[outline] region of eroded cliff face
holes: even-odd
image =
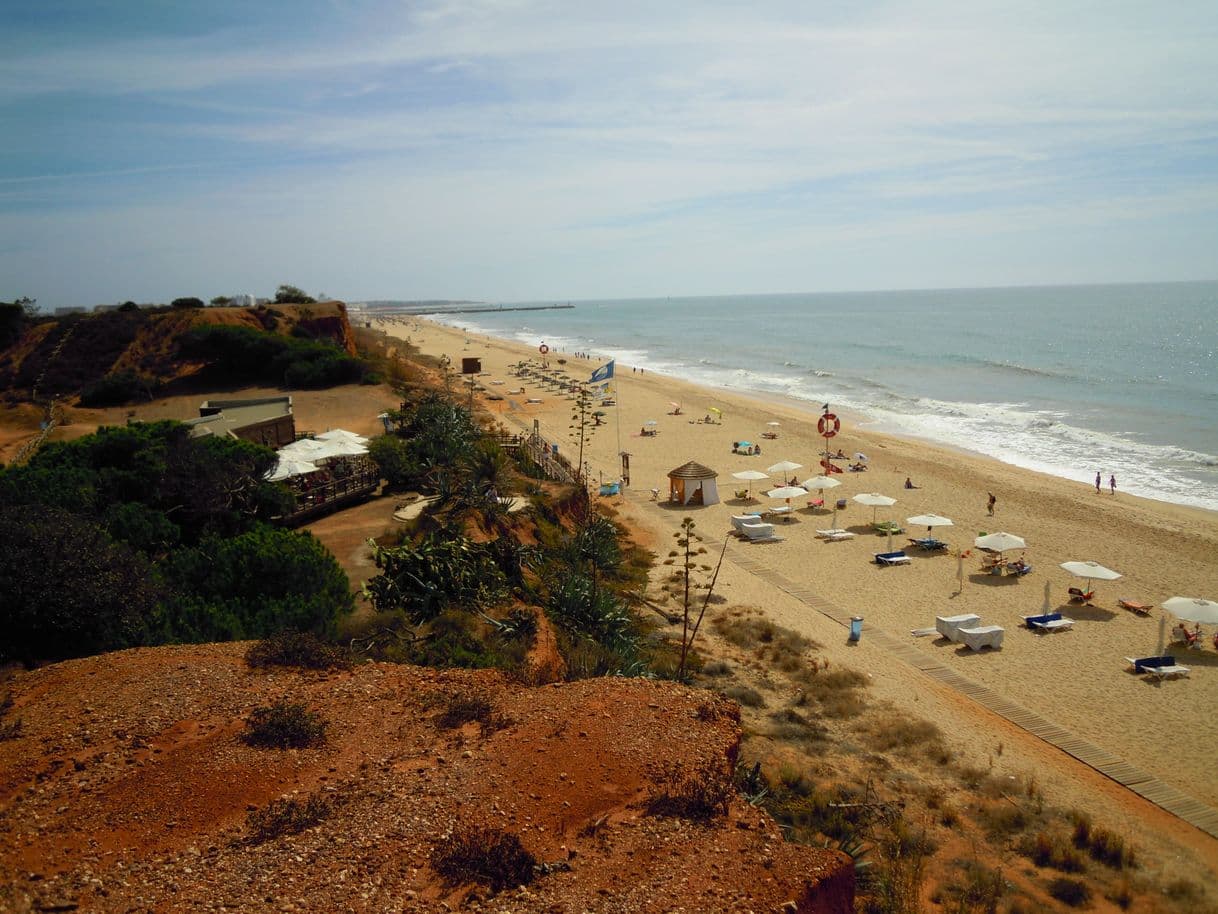
[[[243,662],[244,644],[134,649],[16,674],[0,691],[13,695],[5,721],[22,720],[17,738],[0,742],[0,910],[31,911],[64,904],[95,911],[162,910],[428,911],[445,909],[533,911],[795,911],[842,914],[852,911],[853,869],[844,854],[786,844],[773,820],[732,793],[725,812],[710,819],[658,814],[663,798],[695,793],[733,765],[741,734],[734,706],[711,694],[670,684],[605,678],[528,688],[491,673],[372,664],[332,673],[252,670]],[[493,892],[477,882],[444,881],[431,855],[450,836],[476,824],[512,835],[544,866],[530,885]],[[328,737],[320,748],[255,749],[240,738],[250,710],[286,696],[323,715]],[[285,796],[321,801],[329,813],[308,829],[257,843],[251,841],[247,815]],[[444,719],[455,698],[481,699],[481,719],[462,724]]]
[[[193,373],[200,367],[180,359],[178,342],[182,334],[197,327],[211,325],[243,326],[289,336],[298,328],[308,336],[333,342],[353,357],[357,352],[345,305],[337,300],[306,305],[275,305],[246,308],[181,309],[157,313],[108,312],[31,326],[15,344],[0,352],[0,392],[15,402],[33,397],[70,396],[109,373],[130,371],[165,383]]]

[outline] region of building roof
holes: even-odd
[[[705,466],[693,461],[691,461],[667,473],[669,478],[705,479],[717,477],[717,472],[712,470]]]

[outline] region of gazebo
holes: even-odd
[[[719,503],[716,480],[716,472],[694,461],[690,461],[668,473],[671,502],[684,505],[710,505]]]

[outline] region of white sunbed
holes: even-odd
[[[821,538],[832,542],[846,540],[854,538],[855,534],[843,529],[835,528],[833,529],[817,530],[816,535]]]
[[[751,541],[755,542],[776,541],[782,539],[774,534],[772,524],[759,522],[757,523],[743,524],[740,528],[741,532]]]
[[[942,636],[953,642],[960,642],[962,639],[958,630],[963,627],[972,627],[980,624],[980,616],[973,614],[963,614],[947,617],[936,617],[935,628]]]
[[[964,627],[958,629],[961,641],[974,651],[979,651],[986,647],[997,649],[1001,648],[1004,632],[1002,626],[992,625],[968,628]]]
[[[731,522],[733,527],[738,531],[746,524],[756,524],[761,522],[760,516],[753,514],[747,514],[745,515],[737,515],[731,516]]]
[[[1145,673],[1159,678],[1179,676],[1188,676],[1191,671],[1190,668],[1174,663],[1174,659],[1170,657],[1152,657],[1142,658],[1126,657],[1125,659],[1138,674]],[[1166,661],[1171,659],[1173,662],[1158,664],[1152,661]]]
[[[792,511],[792,507],[788,505],[781,505],[783,506],[772,507],[765,509],[764,514],[769,515],[789,515]]]

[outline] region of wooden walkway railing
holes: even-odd
[[[367,469],[297,492],[298,503],[295,511],[278,519],[285,526],[294,526],[313,518],[347,506],[353,502],[368,497],[376,492],[381,482],[379,472],[374,469]]]

